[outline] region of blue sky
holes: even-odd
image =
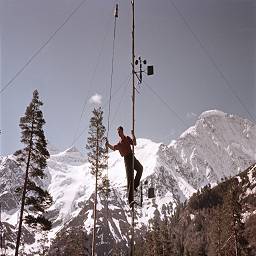
[[[136,0],[136,28],[135,45],[136,55],[146,59],[149,65],[154,65],[155,75],[148,77],[144,75],[144,83],[137,88],[136,103],[136,137],[150,138],[154,141],[168,143],[193,124],[200,113],[210,109],[218,109],[228,113],[233,113],[252,120],[256,118],[255,109],[255,2],[240,0]],[[19,121],[31,99],[33,90],[37,88],[44,105],[42,109],[46,120],[45,131],[47,139],[62,151],[74,143],[84,153],[92,107],[99,106],[89,99],[97,94],[96,101],[100,101],[104,111],[105,123],[107,127],[108,106],[110,82],[114,22],[113,12],[116,1],[46,0],[42,1],[26,0],[2,0],[1,5],[1,88],[5,87],[25,65],[29,63],[1,94],[1,155],[10,154],[21,147]],[[109,140],[114,143],[117,139],[116,128],[121,124],[129,134],[131,127],[131,11],[130,0],[119,2],[119,17],[117,21],[112,96],[110,118]],[[71,14],[82,2],[80,8],[68,19]]]

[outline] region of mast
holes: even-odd
[[[135,129],[135,0],[133,0],[131,1],[132,7],[132,130],[134,133]],[[135,215],[134,202],[132,205],[132,219],[131,232],[130,251],[130,256],[134,256],[134,223]],[[132,192],[132,201],[134,201],[134,143],[132,146],[133,159],[132,157],[132,179],[131,188],[130,188]]]

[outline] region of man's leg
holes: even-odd
[[[134,182],[134,189],[137,190],[137,188],[138,188],[140,184],[140,180],[142,175],[143,169],[143,167],[139,161],[134,157],[134,169],[136,170],[136,174]]]
[[[128,157],[123,160],[125,160],[126,174],[127,180],[127,184],[128,200],[129,204],[133,201],[132,194],[131,185],[132,187],[132,157]]]

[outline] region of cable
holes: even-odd
[[[248,109],[244,104],[241,99],[236,93],[231,84],[222,71],[218,66],[216,62],[209,52],[208,51],[205,46],[194,31],[193,30],[189,23],[187,21],[185,17],[174,2],[173,0],[169,0],[169,1],[175,9],[183,21],[184,23],[195,39],[199,44],[203,51],[209,59],[217,71],[224,81],[226,85],[230,90],[234,97],[238,100],[240,104],[244,109],[253,121],[255,121],[255,119],[252,115]]]
[[[186,122],[176,113],[178,112],[175,112],[165,100],[161,98],[161,97],[156,91],[151,88],[153,87],[148,86],[150,85],[146,83],[144,79],[144,81],[143,84],[146,85],[147,88],[162,102],[172,113],[173,114],[177,117],[184,126],[186,128],[187,126]]]
[[[116,95],[119,91],[120,90],[128,84],[126,83],[129,83],[131,79],[131,74],[128,74],[123,82],[121,83],[119,88],[113,93],[112,97],[115,97]],[[104,107],[106,105],[105,103]]]
[[[83,0],[83,1],[78,4],[78,5],[64,21],[57,29],[55,32],[51,34],[51,35],[42,45],[29,59],[18,71],[9,81],[10,82],[7,82],[0,91],[0,94],[2,94],[6,89],[12,85],[12,84],[16,79],[26,68],[39,54],[50,42],[55,36],[65,25],[71,18],[81,7],[84,3],[88,1],[89,0]]]
[[[70,147],[72,147],[85,132],[86,131],[88,127],[86,126],[76,138],[74,138],[73,142],[72,142]],[[118,88],[113,94],[112,99],[122,87],[123,85],[124,87],[124,83],[128,83],[127,82],[128,75],[125,80],[125,81],[122,82]],[[108,103],[107,101],[103,106],[103,109]],[[129,75],[130,77],[130,74]]]
[[[108,139],[109,130],[110,116],[111,106],[112,92],[113,82],[114,66],[115,48],[116,29],[116,21],[118,17],[118,5],[116,4],[115,14],[114,25],[113,43],[112,48],[112,53],[111,70],[111,81],[110,86],[109,97],[108,114],[107,131],[107,137]]]
[[[127,83],[128,85],[131,79],[131,75],[130,77],[126,84],[125,84],[123,92],[120,98],[120,100],[117,106],[116,111],[113,116],[113,120],[112,118],[111,123],[113,123],[117,115],[117,114],[120,110],[120,106],[123,101],[123,99],[127,90],[128,86],[127,88]]]
[[[113,35],[112,52],[111,67],[110,86],[109,96],[108,113],[107,132],[107,139],[108,141],[109,128],[110,118],[111,106],[112,92],[113,82],[114,66],[115,48],[116,30],[116,21],[118,17],[118,5],[117,3],[115,7],[114,20],[114,31]],[[107,158],[107,198],[107,222],[109,218],[109,176],[108,171],[109,171],[108,156]],[[106,147],[106,151],[107,157],[108,155],[108,147]],[[108,226],[109,228],[109,225]]]
[[[105,32],[105,34],[103,38],[101,47],[99,51],[98,58],[97,56],[97,61],[93,71],[92,75],[90,79],[89,86],[87,92],[87,96],[85,100],[84,101],[82,109],[78,123],[75,133],[73,137],[73,140],[75,140],[75,138],[78,132],[80,124],[82,120],[88,101],[90,98],[90,96],[88,96],[91,88],[93,84],[93,81],[95,77],[96,72],[98,68],[103,51],[105,44],[106,40],[109,30],[107,30],[107,26],[108,27],[110,22],[112,19],[111,15],[110,18],[108,22],[107,21],[106,26],[104,30]]]

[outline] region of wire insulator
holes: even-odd
[[[118,18],[118,4],[116,4],[115,12],[114,17],[117,18]]]

